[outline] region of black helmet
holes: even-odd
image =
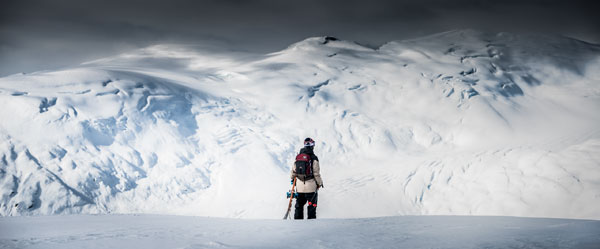
[[[306,138],[304,141],[304,147],[314,147],[315,143],[315,141],[314,140],[310,138]]]

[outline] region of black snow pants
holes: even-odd
[[[316,219],[316,212],[318,195],[315,191],[314,193],[298,193],[296,200],[295,208],[294,219],[303,219],[304,217],[304,206],[308,201],[307,214],[308,212],[307,217],[309,219]]]

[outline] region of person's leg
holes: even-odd
[[[311,194],[307,194],[306,198],[308,201],[307,214],[307,218],[310,219],[316,219],[316,212],[318,196],[318,193],[309,193]]]
[[[298,197],[296,198],[295,211],[294,215],[294,219],[303,219],[303,213],[304,205],[305,205],[307,201],[306,194],[304,193],[298,193]]]

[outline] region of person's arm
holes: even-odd
[[[323,187],[323,182],[320,173],[320,166],[319,161],[315,160],[313,163],[313,174],[318,187]]]
[[[293,164],[290,174],[290,178],[293,180],[297,175],[295,167],[295,164]]]

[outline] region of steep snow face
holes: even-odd
[[[254,218],[280,218],[287,204],[284,196],[289,186],[289,169],[303,139],[309,135],[317,141],[316,152],[321,161],[325,188],[319,191],[319,217],[367,217],[410,214],[509,215],[600,219],[600,119],[600,47],[561,37],[522,37],[504,33],[492,35],[463,29],[413,40],[389,42],[377,50],[329,37],[309,38],[274,54],[256,55],[233,53],[209,54],[190,47],[163,45],[89,63],[70,69],[0,78],[0,161],[1,215],[79,213],[151,213]]]

